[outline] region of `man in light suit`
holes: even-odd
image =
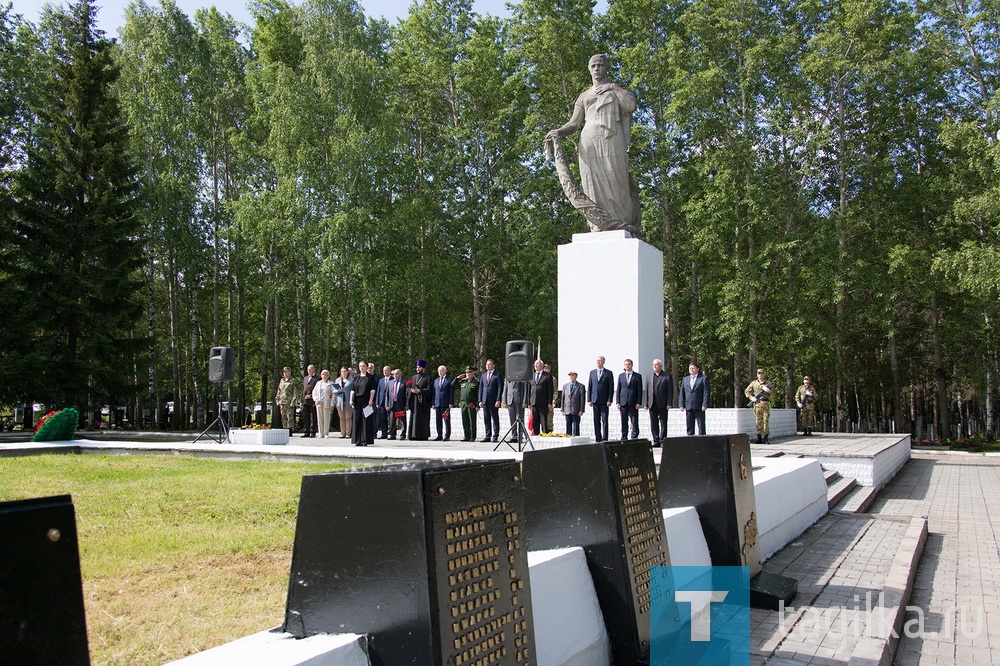
[[[651,430],[653,438],[653,447],[661,447],[662,439],[667,433],[668,410],[672,407],[673,395],[673,382],[671,374],[663,371],[663,361],[657,358],[653,363],[653,373],[647,378],[644,394],[644,405],[649,413]]]
[[[524,411],[526,404],[525,395],[528,383],[524,382],[512,381],[508,379],[504,382],[504,386],[501,398],[501,403],[507,407],[509,416],[509,421],[511,425],[518,421],[524,424]]]
[[[605,359],[602,355],[596,358],[597,368],[590,372],[587,391],[588,405],[592,408],[594,416],[594,426],[595,438],[597,442],[608,441],[608,414],[614,391],[614,379],[612,373],[604,367]]]
[[[638,439],[639,435],[638,418],[638,409],[642,401],[642,393],[643,387],[641,375],[637,372],[633,372],[633,361],[625,358],[624,365],[624,371],[619,376],[616,397],[616,403],[621,415],[622,440],[629,439],[629,424],[631,424],[631,439]]]
[[[695,433],[695,423],[699,425],[699,435],[705,435],[705,413],[709,400],[709,383],[707,377],[701,374],[700,367],[696,362],[692,361],[689,366],[689,374],[681,381],[679,404],[680,409],[685,412],[686,418],[687,434],[692,437]]]
[[[499,441],[499,410],[501,403],[501,395],[504,383],[502,374],[495,369],[495,362],[491,359],[486,360],[486,372],[481,376],[478,395],[480,407],[483,411],[485,426],[485,436],[481,442]]]
[[[561,409],[566,421],[567,434],[571,436],[580,436],[580,421],[585,409],[586,399],[586,392],[584,386],[577,381],[578,374],[572,371],[568,373],[570,382],[563,386],[561,400]]]
[[[532,434],[538,435],[542,432],[551,432],[551,424],[549,424],[549,410],[552,406],[554,389],[551,375],[544,370],[544,362],[537,359],[534,364],[534,372],[529,385],[528,403],[531,409],[532,425]]]
[[[432,403],[436,418],[436,441],[442,441],[442,425],[444,432],[443,441],[449,441],[451,432],[450,411],[454,403],[452,380],[447,374],[447,366],[441,365],[438,369],[438,378],[434,380],[432,391]]]
[[[383,375],[378,381],[376,390],[375,403],[377,406],[376,421],[377,427],[381,434],[377,437],[380,439],[387,439],[388,435],[388,411],[385,405],[387,394],[387,390],[392,380],[391,371],[391,367],[387,365],[383,367]]]

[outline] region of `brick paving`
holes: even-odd
[[[907,613],[905,629],[896,653],[895,663],[906,666],[929,664],[1000,664],[1000,553],[997,536],[1000,531],[1000,459],[973,455],[915,455],[907,467],[880,495],[872,509],[882,515],[927,516],[929,533],[923,557],[918,567],[910,604],[922,610]],[[923,632],[918,631],[922,620]]]

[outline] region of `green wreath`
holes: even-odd
[[[75,408],[67,408],[57,412],[51,412],[42,419],[36,427],[32,440],[36,442],[45,441],[68,441],[74,438],[79,422],[79,414]]]

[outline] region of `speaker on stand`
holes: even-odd
[[[505,381],[517,382],[519,386],[519,392],[523,402],[530,387],[529,382],[532,376],[534,349],[533,342],[524,340],[514,340],[506,342],[505,355]],[[494,450],[495,452],[502,444],[506,444],[512,449],[522,453],[526,445],[535,450],[530,438],[530,434],[523,421],[523,417],[512,422],[507,432],[500,440]],[[517,442],[516,449],[512,442]]]
[[[208,364],[208,380],[215,385],[225,383],[230,385],[227,407],[231,407],[231,383],[234,379],[235,361],[235,349],[227,347],[213,347],[210,352]],[[223,418],[222,400],[217,386],[216,396],[217,410],[216,418],[199,435],[192,443],[197,443],[212,429],[218,427],[218,435],[210,437],[220,444],[229,441],[229,423],[232,418]]]

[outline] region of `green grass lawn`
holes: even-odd
[[[283,619],[301,475],[342,469],[347,466],[328,463],[233,462],[181,456],[44,455],[0,459],[0,501],[64,494],[72,495],[76,511],[91,660],[93,664],[156,665],[280,624]]]

